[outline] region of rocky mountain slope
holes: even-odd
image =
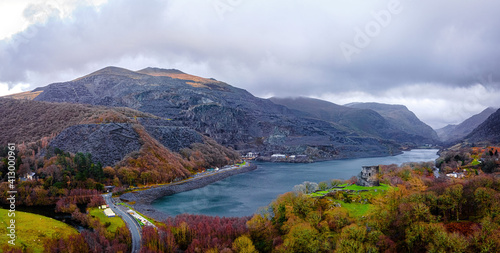
[[[276,104],[269,100],[258,98],[246,91],[216,80],[189,75],[178,70],[151,68],[135,71],[112,67],[108,67],[69,82],[56,83],[34,90],[38,94],[33,100],[38,101],[61,102],[87,104],[117,107],[127,107],[154,115],[160,118],[153,123],[144,125],[148,132],[164,143],[170,143],[172,139],[188,138],[200,139],[196,134],[188,133],[190,129],[212,138],[222,145],[236,149],[243,153],[249,151],[259,152],[264,155],[270,155],[274,153],[304,154],[314,159],[330,159],[354,157],[390,155],[399,152],[400,144],[395,141],[367,133],[351,127],[319,118],[304,117],[296,114],[284,106]],[[179,147],[169,147],[177,151]],[[173,136],[174,131],[178,136]]]
[[[488,118],[492,114],[497,110],[490,107],[484,110],[478,114],[472,116],[461,123],[457,125],[449,125],[440,129],[437,129],[436,131],[441,141],[446,142],[455,142],[461,140],[465,137]]]
[[[50,146],[58,148],[65,151],[75,153],[79,152],[86,153],[90,153],[94,162],[99,162],[104,166],[113,166],[124,158],[127,154],[139,151],[142,145],[138,134],[135,132],[131,123],[110,123],[106,124],[82,124],[69,127],[64,130],[59,134],[50,142]]]
[[[420,145],[428,143],[435,143],[433,132],[426,131],[428,126],[422,123],[421,125],[426,129],[412,129],[409,131],[400,125],[408,125],[407,117],[403,117],[403,121],[400,117],[385,118],[374,110],[368,108],[373,106],[367,106],[367,108],[357,108],[338,105],[330,102],[317,99],[300,97],[296,98],[270,98],[275,103],[283,105],[293,110],[299,115],[306,117],[313,118],[336,123],[348,129],[354,130],[368,136],[372,136],[378,138],[392,140],[396,142],[410,145]],[[409,118],[413,121],[417,121],[416,116],[412,115],[416,118]],[[404,107],[398,107],[394,111],[402,109]],[[408,111],[407,114],[412,113]],[[384,105],[380,105],[382,108]]]
[[[182,145],[185,139],[189,143],[198,142],[203,135],[211,138],[224,146],[233,148],[243,153],[251,151],[270,156],[275,153],[306,155],[313,160],[389,155],[399,153],[402,147],[412,147],[427,143],[434,143],[437,138],[434,131],[403,106],[394,106],[375,104],[359,104],[348,107],[317,100],[304,99],[295,104],[284,101],[257,98],[248,92],[217,80],[190,75],[174,69],[147,68],[137,71],[114,67],[108,67],[71,81],[51,84],[37,89],[30,93],[23,93],[21,97],[32,98],[37,101],[78,104],[86,104],[110,107],[127,107],[156,117],[140,117],[136,119],[153,138],[172,151],[177,152],[190,146]]]
[[[208,137],[204,136],[192,129],[176,125],[151,114],[146,113],[123,107],[110,107],[63,103],[58,103],[0,98],[0,109],[2,130],[0,134],[0,144],[3,148],[8,143],[14,143],[26,147],[23,143],[27,143],[30,147],[34,146],[38,156],[61,151],[75,153],[89,153],[95,163],[99,162],[104,166],[113,166],[118,172],[121,167],[131,171],[137,175],[147,170],[153,175],[157,175],[159,181],[164,182],[180,177],[187,177],[192,172],[209,167],[221,166],[232,163],[239,159],[239,155],[235,152],[220,145]],[[37,172],[36,167],[32,167],[33,172]]]
[[[431,143],[436,143],[439,139],[436,132],[429,126],[423,122],[418,119],[419,118],[404,105],[394,105],[375,103],[352,103],[352,104],[345,105],[352,108],[365,109],[370,109],[375,111],[387,120],[392,126],[397,128],[402,131],[412,135],[419,136],[426,138],[424,142]]]
[[[97,106],[84,105],[64,103],[53,103],[25,100],[21,100],[5,98],[0,98],[0,126],[2,126],[2,131],[0,131],[0,145],[5,146],[9,142],[20,143],[37,141],[44,137],[55,136],[65,129],[72,126],[80,124],[105,123],[111,122],[120,123],[131,123],[133,118],[142,118],[155,117],[153,115],[126,108],[108,108]]]
[[[494,144],[500,144],[500,108],[492,114],[482,123],[469,134],[464,138],[469,142],[488,142]]]

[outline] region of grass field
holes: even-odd
[[[124,226],[125,226],[125,224],[121,217],[115,216],[117,217],[108,217],[104,214],[103,209],[95,208],[94,208],[89,211],[90,215],[95,217],[99,219],[102,224],[106,224],[108,221],[110,224],[107,228],[108,232],[115,233],[117,229],[118,228]]]
[[[344,187],[341,189],[339,188],[320,191],[310,194],[310,196],[315,197],[321,197],[325,195],[330,191],[343,190],[359,191],[355,193],[348,193],[351,195],[359,195],[359,199],[369,199],[384,193],[393,188],[394,187],[384,184],[379,185],[381,186],[367,187],[355,185],[341,185]],[[361,217],[367,214],[371,210],[373,206],[367,203],[361,203],[355,202],[347,203],[341,200],[333,199],[335,202],[339,203],[343,207],[347,209],[352,217]]]
[[[15,219],[16,231],[17,238],[15,243],[16,245],[26,249],[30,249],[34,252],[43,252],[43,244],[45,239],[64,237],[74,234],[78,234],[78,231],[74,228],[60,221],[54,219],[39,215],[17,211],[15,213],[15,218],[8,217],[8,210],[0,209],[0,224],[3,232],[0,236],[0,245],[3,246],[8,244],[9,237],[7,236],[5,228],[10,225],[10,219]]]
[[[342,207],[347,209],[351,217],[359,218],[367,214],[373,207],[374,206],[370,204],[352,203],[346,203],[342,201],[336,201],[340,203]]]
[[[309,194],[314,197],[318,197],[326,195],[328,192],[336,190],[352,190],[355,191],[366,190],[369,192],[361,192],[361,194],[367,194],[367,193],[373,196],[378,195],[392,188],[391,186],[384,184],[379,185],[381,186],[367,187],[355,185],[341,185],[340,187],[344,186],[343,187],[342,189],[339,188],[326,190],[324,191],[318,191],[314,193]]]
[[[356,191],[363,190],[367,190],[371,191],[378,190],[376,191],[383,190],[388,190],[392,188],[392,187],[385,184],[380,184],[380,186],[376,186],[370,187],[360,186],[353,184],[354,185],[350,185],[343,188],[349,190],[358,190]]]

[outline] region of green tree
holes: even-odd
[[[251,239],[254,243],[256,249],[261,252],[271,252],[273,245],[273,240],[278,234],[275,228],[271,222],[265,217],[261,215],[255,215],[247,222],[247,226],[249,230]]]
[[[235,240],[232,245],[232,249],[237,253],[258,253],[258,252],[255,248],[252,241],[248,236],[244,235],[242,235]]]
[[[337,251],[335,251],[339,253],[364,252],[377,252],[376,244],[382,234],[378,231],[372,231],[368,232],[365,226],[358,226],[356,223],[351,225],[343,228],[339,239],[337,243]]]
[[[430,244],[432,241],[434,236],[438,230],[443,228],[436,224],[431,224],[423,222],[417,222],[410,225],[405,231],[406,236],[405,241],[407,248],[407,252],[422,252],[422,249],[428,249]]]
[[[474,200],[479,206],[478,210],[482,216],[490,216],[494,213],[496,213],[495,210],[499,210],[496,208],[499,204],[497,200],[498,193],[494,190],[490,188],[482,187],[478,187],[474,192]]]
[[[451,195],[449,194],[444,194],[438,197],[438,206],[441,211],[442,209],[444,219],[447,220],[448,215],[448,211],[452,208],[453,204],[453,200]]]
[[[435,234],[433,238],[429,245],[429,249],[428,252],[431,253],[451,252],[458,253],[465,252],[468,246],[468,242],[466,238],[462,236],[457,233],[448,233],[443,229],[438,229]]]
[[[175,240],[181,250],[186,250],[189,246],[191,243],[193,239],[193,233],[186,222],[182,222],[178,227],[174,227],[172,230]]]
[[[463,186],[460,184],[456,184],[446,188],[445,193],[447,196],[448,194],[451,201],[451,210],[456,212],[456,218],[458,222],[459,220],[459,214],[461,210],[463,204],[466,200],[463,196]]]
[[[321,182],[318,184],[319,190],[322,190],[323,191],[328,189],[328,183],[326,182]]]
[[[283,252],[305,252],[303,253],[312,252],[318,252],[320,248],[320,243],[319,239],[320,235],[318,231],[308,223],[303,222],[295,225],[290,229],[289,233],[285,235],[283,244],[281,245],[279,250]]]
[[[337,187],[343,184],[344,182],[342,180],[336,179],[334,179],[330,181],[330,184],[332,188],[335,187]]]

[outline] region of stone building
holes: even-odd
[[[378,186],[380,185],[378,177],[379,171],[379,166],[364,166],[363,165],[362,170],[358,176],[358,180],[356,184],[360,186],[366,186],[370,187],[374,186]]]

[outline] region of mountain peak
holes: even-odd
[[[153,67],[148,67],[146,68],[135,72],[139,73],[156,76],[172,74],[185,74],[185,73],[179,70],[175,69],[165,69]]]
[[[405,105],[397,104],[388,104],[373,102],[352,102],[354,103],[345,104],[344,106],[361,109],[383,110],[404,110],[409,111],[409,110]]]
[[[142,76],[142,74],[123,68],[113,66],[110,66],[106,67],[91,73],[82,77],[75,79],[75,81],[77,80],[81,80],[81,79],[93,76],[102,75],[110,75],[121,76],[125,76],[133,78],[140,76]]]
[[[225,83],[218,81],[214,79],[205,78],[193,75],[188,74],[176,69],[166,69],[151,67],[149,67],[135,72],[152,76],[165,76],[186,81],[186,83],[194,87],[203,88],[213,88],[222,89],[227,86]]]
[[[113,66],[109,66],[107,67],[106,67],[91,73],[91,74],[88,75],[101,74],[129,74],[134,72],[132,71],[124,68]]]
[[[500,109],[493,113],[483,122],[469,134],[466,138],[469,142],[489,142],[495,144],[500,142]]]
[[[352,108],[365,109],[370,109],[375,111],[401,129],[408,133],[423,136],[429,137],[433,140],[438,140],[438,135],[431,127],[427,125],[423,122],[412,112],[404,105],[392,104],[387,104],[372,102],[368,103],[353,103],[346,105]]]
[[[455,125],[449,125],[443,128],[437,130],[439,136],[442,141],[449,142],[451,143],[462,139],[472,132],[473,130],[481,124],[491,115],[498,110],[492,107],[488,107],[479,113],[472,116],[465,120],[459,124]]]

